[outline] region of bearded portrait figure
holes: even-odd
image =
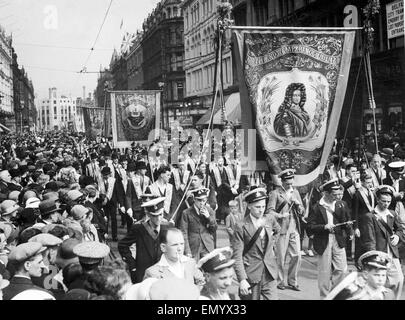
[[[274,121],[274,129],[277,135],[288,138],[297,137],[304,137],[308,135],[310,130],[310,115],[304,110],[304,105],[306,101],[306,92],[305,85],[301,83],[292,83],[287,86],[284,100],[279,108]]]

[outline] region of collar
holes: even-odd
[[[394,217],[390,211],[389,209],[383,210],[385,211],[380,211],[377,205],[374,210],[377,215],[382,216],[386,216],[391,215],[389,216]]]
[[[286,192],[284,193],[289,193],[290,192],[291,193],[295,190],[293,189],[295,188],[291,187],[287,189],[285,189],[283,185],[279,186]]]
[[[151,221],[149,220],[147,221],[146,221],[145,225],[146,223],[146,225],[149,229],[150,230],[153,232],[155,230],[157,230],[159,235],[160,230],[160,226],[159,225],[156,229],[151,225]]]
[[[17,278],[27,279],[31,281],[31,278],[29,276],[18,274],[16,274],[12,277]]]
[[[329,209],[333,211],[335,207],[336,201],[334,201],[331,203],[327,203],[324,198],[325,197],[322,197],[319,202],[319,204],[328,209]]]
[[[182,255],[180,259],[180,263],[172,264],[169,263],[164,254],[162,254],[159,262],[158,263],[159,266],[162,266],[169,267],[181,265],[181,263],[185,263],[185,262],[189,261],[189,258],[183,255]]]

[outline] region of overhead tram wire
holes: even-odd
[[[26,43],[22,42],[16,42],[13,44],[17,45],[22,46],[39,47],[55,49],[63,49],[82,50],[89,50],[89,48],[81,47],[62,46],[55,46],[43,44]],[[108,48],[99,48],[92,50],[103,51],[109,51],[113,49]]]
[[[99,29],[95,40],[91,48],[88,56],[82,68],[78,73],[78,76],[75,82],[76,85],[79,81],[81,75],[86,72],[87,66],[87,65],[90,59],[96,45],[100,36],[102,29],[107,18],[113,2],[115,0],[110,0],[110,2],[107,9],[102,22]],[[73,91],[73,88],[70,90]]]

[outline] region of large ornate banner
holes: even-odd
[[[350,66],[355,33],[354,29],[280,28],[253,28],[249,29],[235,28],[234,39],[239,57],[237,64],[239,73],[242,109],[243,129],[256,129],[267,155],[273,177],[286,168],[295,168],[297,186],[304,186],[315,180],[323,171],[334,140],[345,94]]]
[[[152,90],[146,91],[119,91],[111,92],[112,120],[112,127],[113,139],[115,147],[122,148],[129,147],[133,142],[148,143],[149,135],[154,129],[159,129],[160,113],[160,91]]]

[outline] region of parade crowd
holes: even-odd
[[[405,257],[405,210],[403,201],[405,192],[405,155],[398,143],[373,153],[341,148],[332,152],[321,181],[303,193],[295,186],[295,169],[288,168],[271,176],[269,172],[242,172],[239,160],[220,157],[211,161],[202,156],[198,164],[196,154],[184,153],[176,164],[149,158],[150,148],[135,143],[124,151],[113,148],[112,138],[92,140],[80,133],[59,132],[10,134],[0,137],[0,298],[7,300],[224,300],[238,299],[255,300],[278,300],[282,290],[302,291],[299,274],[304,255],[317,258],[319,299],[392,300],[400,298],[404,279],[401,263]],[[229,247],[218,247],[219,228],[228,234]],[[349,272],[350,261],[354,263],[356,271]],[[119,238],[119,228],[125,229],[125,235]]]

